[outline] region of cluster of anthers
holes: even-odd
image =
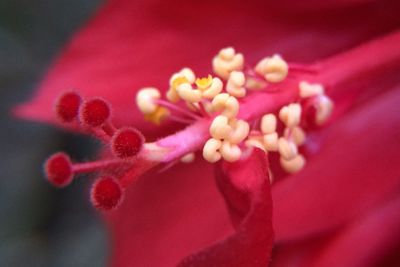
[[[278,86],[290,78],[289,71],[293,68],[296,72],[296,65],[291,66],[279,55],[263,58],[254,68],[245,67],[244,56],[230,47],[221,50],[212,61],[213,70],[217,77],[210,75],[199,79],[190,68],[184,68],[171,76],[165,100],[157,88],[149,87],[139,90],[136,96],[136,104],[147,120],[158,125],[167,119],[190,125],[180,132],[147,144],[142,134],[133,127],[116,128],[111,121],[111,107],[105,100],[98,98],[84,100],[75,92],[65,92],[57,101],[55,105],[56,114],[62,122],[79,125],[82,130],[89,132],[109,146],[113,156],[109,159],[83,163],[73,163],[68,155],[62,152],[54,154],[45,162],[45,170],[48,180],[53,184],[60,187],[68,185],[76,174],[92,172],[97,172],[102,175],[94,182],[91,192],[92,204],[102,210],[110,210],[120,205],[125,188],[133,183],[136,177],[159,164],[163,164],[168,167],[180,161],[187,163],[194,161],[196,151],[202,149],[203,159],[212,163],[222,160],[233,162],[247,156],[255,146],[267,153],[279,153],[281,168],[290,173],[299,172],[304,166],[306,161],[304,156],[300,154],[299,147],[305,144],[309,125],[323,125],[331,114],[333,103],[325,93],[323,85],[302,80],[296,81],[297,90],[280,98],[281,104],[275,102],[276,108],[262,106],[269,97],[277,96],[285,89]]]

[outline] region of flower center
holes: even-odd
[[[138,130],[131,127],[116,128],[112,122],[112,106],[100,98],[84,99],[75,92],[66,92],[58,98],[54,109],[58,118],[64,123],[75,124],[85,131],[93,135],[110,147],[112,156],[98,161],[82,163],[73,163],[67,154],[60,152],[48,158],[45,164],[45,173],[50,183],[60,187],[68,185],[78,173],[99,172],[101,177],[96,180],[92,188],[91,199],[94,206],[101,210],[107,211],[116,208],[122,201],[125,189],[135,181],[138,176],[158,165],[169,167],[180,162],[189,163],[193,161],[195,152],[201,150],[203,158],[211,163],[222,160],[233,162],[247,157],[255,147],[263,150],[266,154],[275,153],[279,155],[281,168],[291,174],[299,171],[306,165],[306,159],[300,152],[303,145],[307,143],[307,134],[328,122],[334,105],[328,94],[340,90],[339,85],[361,78],[368,79],[379,76],[380,69],[399,65],[400,53],[393,44],[400,40],[399,33],[393,35],[324,61],[308,66],[287,63],[279,54],[261,59],[254,67],[244,67],[244,56],[231,47],[222,49],[212,60],[213,71],[218,77],[209,75],[205,78],[198,78],[190,68],[185,68],[172,75],[164,100],[157,88],[149,87],[139,90],[136,96],[136,102],[145,119],[158,125],[166,120],[176,121],[188,126],[181,131],[152,143],[145,143],[144,137]],[[345,65],[346,72],[341,71]]]

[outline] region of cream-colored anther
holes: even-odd
[[[278,141],[278,149],[281,156],[282,157],[287,160],[293,159],[298,153],[298,151],[297,147],[294,142],[292,142],[285,138],[281,137]]]
[[[316,123],[317,125],[321,125],[325,123],[330,116],[333,110],[334,105],[331,99],[325,95],[321,95],[318,99],[317,109],[316,114]]]
[[[276,117],[275,115],[270,113],[271,114],[266,114],[262,117],[260,126],[262,133],[267,134],[273,133],[276,131],[277,121]]]
[[[204,98],[211,99],[213,98],[221,92],[223,88],[223,84],[221,80],[219,78],[215,77],[214,77],[210,86],[205,90],[204,90],[202,94]]]
[[[246,81],[244,73],[240,71],[232,71],[229,76],[226,87],[227,92],[233,96],[240,98],[245,96],[246,94],[246,90],[244,87]]]
[[[201,100],[202,96],[202,94],[200,90],[194,89],[192,88],[191,84],[187,83],[181,83],[176,89],[177,92],[180,97],[181,98],[186,101],[193,103],[198,102]]]
[[[184,163],[189,163],[193,162],[195,158],[195,154],[193,153],[189,153],[187,154],[182,157],[181,157],[180,161]]]
[[[263,135],[263,144],[266,150],[269,151],[278,151],[278,135],[276,132],[272,132],[274,133],[271,133]]]
[[[296,126],[292,128],[285,128],[284,132],[284,136],[286,139],[290,139],[298,146],[300,146],[304,144],[306,137],[306,135],[304,131],[301,127]]]
[[[266,150],[262,142],[256,139],[254,139],[250,138],[245,141],[245,145],[248,147],[256,147],[263,150],[265,152]]]
[[[301,170],[305,165],[306,161],[304,157],[300,154],[297,154],[293,159],[289,160],[286,159],[282,157],[280,157],[280,163],[283,169],[289,173],[295,173]]]
[[[229,118],[233,118],[238,114],[239,110],[239,104],[238,100],[234,97],[226,93],[222,93],[218,95],[212,100],[212,104],[214,111],[222,111],[222,115],[223,115]]]
[[[179,77],[183,77],[186,78],[189,83],[192,84],[195,82],[196,77],[193,71],[189,68],[185,67],[178,72],[173,74],[170,79],[169,82],[169,83],[172,88],[174,80]]]
[[[212,122],[209,129],[210,135],[214,138],[219,140],[228,138],[229,135],[232,129],[232,127],[227,123],[229,123],[229,119],[225,116],[221,115],[217,116],[216,116]]]
[[[320,84],[311,84],[305,81],[301,81],[299,84],[299,93],[302,98],[306,98],[318,95],[320,95],[324,94],[324,87]]]
[[[301,105],[297,103],[293,103],[286,106],[282,107],[279,113],[279,118],[280,118],[282,122],[284,122],[287,127],[292,127],[296,126],[300,123],[301,115]]]
[[[217,56],[214,57],[212,63],[214,73],[215,73],[224,79],[228,79],[229,75],[230,72],[234,71],[238,71],[243,69],[244,62],[244,58],[242,54],[240,53],[236,53],[234,49],[235,48],[229,47],[227,48],[221,49]]]
[[[176,90],[177,87],[182,83],[186,83],[193,84],[196,78],[196,77],[193,71],[189,68],[183,68],[178,72],[173,74],[170,79],[169,82],[170,87],[166,94],[166,98],[170,101],[175,103],[176,102],[180,99],[179,95]]]
[[[212,101],[212,106],[214,111],[220,111],[224,109],[225,108],[225,104],[228,99],[231,96],[227,93],[221,93],[214,97],[214,99]]]
[[[284,60],[278,55],[273,55],[272,57],[268,57],[263,59],[256,65],[255,70],[258,74],[262,75],[268,81],[274,83],[280,82],[286,78],[288,73],[288,65],[285,60]]]
[[[213,138],[210,138],[205,144],[203,148],[203,158],[209,162],[213,163],[216,162],[221,159],[221,155],[218,151],[221,147],[222,143],[221,141]]]
[[[237,161],[240,157],[242,153],[240,148],[237,145],[233,144],[232,144],[228,141],[223,141],[220,150],[220,152],[224,160],[231,162]]]
[[[230,143],[234,144],[238,144],[244,140],[248,135],[250,130],[250,126],[249,125],[246,121],[242,120],[238,120],[234,122],[232,126],[232,130],[227,138]]]
[[[235,118],[239,111],[239,103],[237,99],[235,97],[231,96],[230,96],[225,103],[225,109],[221,113],[229,118]]]
[[[147,88],[140,89],[136,96],[136,103],[141,112],[145,114],[149,114],[155,112],[158,106],[155,101],[159,99],[161,95],[158,89],[151,87],[145,87]]]

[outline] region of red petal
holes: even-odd
[[[307,13],[297,15],[282,13],[273,4],[262,1],[254,1],[247,5],[240,1],[207,1],[184,3],[165,1],[141,1],[121,0],[109,2],[98,14],[75,38],[67,47],[61,57],[53,67],[31,101],[19,107],[16,111],[18,115],[27,118],[55,123],[52,106],[58,95],[68,89],[75,88],[85,97],[102,97],[111,103],[116,125],[133,125],[140,129],[147,136],[156,133],[161,136],[160,128],[155,129],[150,123],[144,121],[141,114],[134,105],[135,94],[140,87],[153,85],[163,90],[167,89],[167,83],[171,74],[185,66],[193,67],[201,75],[205,75],[210,69],[212,56],[223,46],[232,45],[245,54],[251,64],[262,57],[278,52],[283,54],[289,60],[308,61],[332,54],[361,41],[389,31],[398,25],[397,6],[390,7],[385,1],[365,4],[362,8],[337,9],[334,13],[326,11]]]
[[[180,267],[196,266],[213,267],[250,267],[267,266],[269,262],[271,253],[273,238],[272,223],[271,219],[272,209],[268,171],[267,158],[261,150],[256,149],[248,159],[232,163],[223,163],[222,170],[217,171],[217,180],[221,191],[231,212],[234,216],[235,222],[241,221],[237,225],[235,233],[220,242],[184,259],[179,265]]]
[[[344,266],[349,267],[398,266],[400,259],[398,252],[400,248],[400,198],[397,196],[367,214],[358,218],[337,230],[332,234],[321,237],[298,242],[294,244],[284,244],[279,246],[274,250],[273,267],[301,266],[329,267]]]
[[[112,251],[110,266],[116,267],[137,266],[175,266],[181,259],[199,249],[215,242],[225,235],[233,231],[222,199],[216,188],[213,176],[213,166],[200,159],[191,164],[180,164],[162,173],[151,173],[142,177],[131,187],[126,190],[124,201],[116,211],[109,215],[108,221],[112,235],[111,247]]]
[[[276,240],[281,241],[302,238],[335,228],[364,213],[392,196],[399,193],[400,183],[399,175],[400,169],[398,162],[400,155],[400,117],[398,111],[398,104],[400,100],[400,92],[398,89],[387,93],[342,120],[337,122],[322,135],[321,149],[315,157],[311,159],[304,171],[279,182],[273,187],[274,211],[274,223],[276,234]]]

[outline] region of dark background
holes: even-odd
[[[81,137],[62,132],[49,126],[12,118],[9,111],[12,106],[29,98],[53,60],[76,30],[95,12],[101,1],[96,0],[0,0],[0,150],[0,266],[59,266],[104,266],[108,257],[107,236],[104,226],[88,200],[88,184],[85,178],[80,179],[65,189],[58,190],[50,186],[44,179],[42,173],[42,163],[47,156],[59,150],[67,150],[76,160],[86,157],[95,150],[96,144]]]

